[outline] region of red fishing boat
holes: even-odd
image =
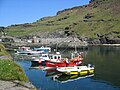
[[[59,62],[53,62],[49,60],[50,61],[46,61],[46,67],[62,67],[75,66],[80,66],[82,63],[83,58],[82,58],[81,54],[79,55],[78,56],[73,58],[70,60],[67,59],[67,58],[63,60],[59,60]]]

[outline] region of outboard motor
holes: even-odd
[[[88,64],[88,68],[92,67],[92,65],[90,64]]]

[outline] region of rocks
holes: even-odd
[[[85,15],[84,19],[85,17],[85,19],[89,19],[93,17],[92,13],[87,13],[89,14]]]
[[[6,56],[0,56],[0,60],[2,60],[11,59]]]
[[[41,39],[41,44],[43,45],[47,44],[46,45],[52,46],[50,47],[56,46],[60,48],[66,48],[66,47],[70,48],[74,48],[76,45],[76,47],[87,46],[87,42],[79,40],[78,38],[74,38],[70,36],[69,37],[61,38],[49,38]]]
[[[61,21],[69,18],[71,16],[65,16],[63,17],[58,19],[57,21]]]
[[[83,6],[76,6],[76,7],[65,9],[57,12],[57,15],[59,15],[65,12],[70,12],[66,14],[69,15],[69,13],[72,13],[72,11],[78,9],[83,8]]]
[[[44,17],[39,20],[43,21],[47,20],[53,17],[51,16],[47,16],[49,17]]]
[[[95,39],[89,38],[85,41],[87,41],[87,43],[91,45],[91,44],[94,45],[100,44],[100,40],[99,39]]]
[[[97,45],[100,44],[120,44],[120,38],[118,37],[113,37],[112,33],[113,35],[113,33],[117,34],[115,33],[119,34],[119,32],[114,31],[106,34],[97,33],[96,35],[97,37],[93,39],[94,38],[87,38],[88,45],[89,44]]]
[[[22,85],[18,83],[21,83],[18,81],[12,81],[14,82],[10,81],[4,81],[0,80],[0,90],[36,90],[34,86],[30,83],[26,83]]]

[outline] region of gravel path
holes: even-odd
[[[0,79],[0,90],[36,90],[34,86],[30,83],[26,83],[23,85],[18,84],[19,81],[13,81],[15,82],[9,81],[1,81]]]

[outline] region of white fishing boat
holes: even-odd
[[[28,47],[22,46],[24,47],[19,47],[17,48],[19,49],[15,50],[15,54],[22,55],[39,55],[43,53],[46,53],[51,51],[51,48],[49,47],[43,47],[43,46],[39,48],[36,48],[32,49],[29,47]]]
[[[30,47],[21,46],[23,47],[18,47],[18,49],[15,49],[15,54],[24,55],[26,55],[33,50],[30,49]]]
[[[44,53],[51,52],[51,48],[50,47],[46,47],[42,46],[43,47],[35,48],[32,50],[39,51],[43,51]]]
[[[47,54],[42,54],[38,57],[32,57],[32,58],[31,62],[33,63],[37,62],[35,63],[40,63],[44,61],[56,62],[60,62],[61,59],[62,61],[61,54],[58,52],[57,52],[53,54],[45,53]]]
[[[94,72],[94,67],[89,65],[87,66],[81,66],[67,67],[57,67],[57,69],[58,71],[69,75],[74,74],[87,75],[95,73]]]

